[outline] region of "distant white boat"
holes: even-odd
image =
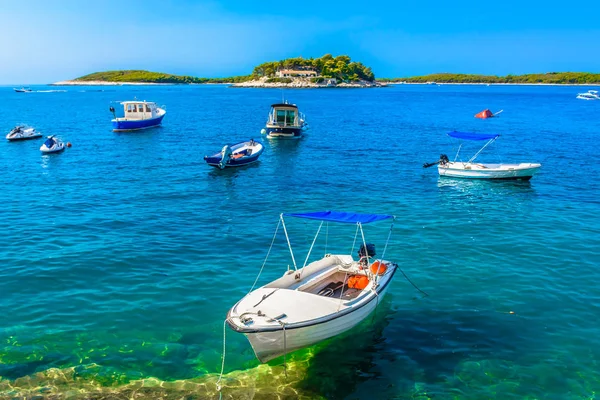
[[[375,259],[375,246],[365,242],[362,225],[387,219],[394,220],[392,215],[364,214],[330,211],[281,215],[280,222],[286,237],[294,269],[289,268],[281,277],[256,290],[252,290],[232,307],[228,313],[226,322],[232,329],[246,335],[258,359],[263,363],[298,349],[306,347],[344,332],[359,324],[374,310],[385,294],[398,267],[395,263],[384,260],[386,244],[381,258]],[[358,252],[359,260],[355,261],[351,255],[328,255],[307,265],[316,240],[323,224],[330,222],[357,225],[355,243],[362,243]],[[298,268],[291,246],[284,220],[285,216],[321,221],[303,265]]]
[[[496,140],[501,135],[495,134],[481,134],[465,132],[458,132],[454,131],[447,134],[451,137],[464,140],[477,141],[487,140],[486,144],[472,157],[466,162],[454,161],[450,161],[446,155],[442,154],[439,160],[433,163],[428,163],[423,165],[424,169],[438,164],[438,171],[440,176],[459,178],[478,179],[511,180],[530,180],[542,165],[538,163],[530,163],[508,164],[501,163],[497,164],[483,164],[474,162],[477,157],[485,148]],[[460,145],[454,160],[457,160],[462,145]]]
[[[600,100],[600,95],[599,95],[597,90],[590,90],[587,92],[583,93],[579,93],[576,98],[578,99],[587,100]]]
[[[31,92],[33,91],[29,88],[21,87],[23,88],[14,88],[12,89],[16,92]]]

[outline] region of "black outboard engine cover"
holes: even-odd
[[[365,244],[362,244],[358,252],[358,255],[360,258],[365,257],[368,255],[370,257],[374,257],[376,254],[375,245],[371,243],[366,243],[366,250],[365,248]]]

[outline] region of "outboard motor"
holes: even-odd
[[[443,154],[441,154],[439,160],[435,162],[431,163],[425,163],[423,164],[423,168],[428,168],[435,165],[439,165],[444,166],[448,164],[449,163],[449,159],[447,155]]]
[[[439,164],[443,166],[448,164],[449,163],[449,159],[447,155],[445,154],[441,154],[440,157]]]
[[[226,145],[222,148],[221,153],[221,160],[218,165],[220,169],[224,169],[231,156],[232,152],[230,147],[228,146],[230,145]]]
[[[368,259],[374,257],[376,254],[375,245],[371,243],[366,243],[366,247],[364,243],[360,246],[358,253],[359,261],[360,264],[367,265],[368,261]]]

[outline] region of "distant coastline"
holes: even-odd
[[[65,81],[61,81],[49,84],[52,86],[110,86],[133,85],[173,85],[170,83],[146,82],[125,82],[103,81],[98,80],[92,81],[86,81],[70,80]]]
[[[447,84],[543,84],[566,85],[579,85],[600,84],[600,73],[576,72],[549,72],[551,73],[497,76],[491,75],[463,74],[441,73],[403,78],[380,78],[376,81],[389,84],[394,83]]]
[[[261,64],[255,68],[251,75],[222,78],[201,78],[138,70],[126,70],[99,72],[87,75],[79,78],[52,83],[53,86],[81,86],[85,85],[98,86],[140,85],[209,84],[225,84],[240,88],[369,88],[400,84],[428,84],[432,85],[447,84],[492,85],[564,85],[569,86],[600,85],[600,74],[583,72],[558,72],[539,74],[496,76],[468,74],[456,74],[444,73],[402,78],[375,78],[370,69],[359,63],[350,62],[349,56],[341,56],[329,59],[330,54],[322,58],[306,60],[299,58]],[[331,62],[340,58],[339,64]],[[340,65],[336,70],[330,65]]]

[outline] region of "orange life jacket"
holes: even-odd
[[[348,287],[361,290],[367,287],[369,283],[369,279],[366,276],[362,275],[353,275],[348,278]]]

